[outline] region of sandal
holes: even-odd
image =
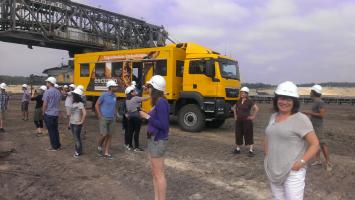
[[[322,165],[322,162],[320,161],[316,161],[312,163],[311,166],[315,166]]]

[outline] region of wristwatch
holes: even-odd
[[[306,163],[306,161],[302,159],[300,161],[304,166]]]

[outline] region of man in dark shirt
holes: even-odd
[[[322,94],[322,87],[319,85],[315,85],[311,88],[311,91],[310,95],[313,101],[313,103],[311,111],[304,111],[303,113],[309,116],[311,120],[313,127],[320,142],[321,150],[322,151],[326,161],[326,168],[329,172],[330,171],[332,170],[332,166],[330,160],[329,149],[327,144],[326,143],[326,139],[327,141],[326,135],[323,130],[323,119],[325,115],[326,111],[324,104],[324,103],[321,98]],[[316,161],[311,165],[313,166],[318,165],[322,165],[322,163],[320,157],[320,151],[319,151],[316,156]]]
[[[37,136],[41,135],[43,132],[43,109],[42,111],[43,103],[43,94],[47,89],[47,87],[43,85],[42,85],[39,90],[40,91],[33,90],[31,98],[31,101],[36,101],[34,116],[34,123],[37,129]],[[39,93],[37,94],[39,95],[35,96],[37,92]]]

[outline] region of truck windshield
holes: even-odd
[[[221,74],[222,77],[227,79],[231,79],[240,80],[239,69],[238,63],[235,61],[224,59],[219,59],[219,63]]]

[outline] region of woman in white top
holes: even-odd
[[[275,113],[271,117],[265,132],[266,133],[264,145],[265,155],[264,166],[266,174],[270,182],[273,195],[275,200],[302,200],[304,195],[306,167],[308,161],[315,156],[319,149],[319,141],[313,129],[312,124],[308,117],[300,112],[299,111],[300,104],[298,100],[299,96],[297,86],[291,82],[286,82],[282,83],[277,87],[273,104]]]
[[[74,157],[76,157],[76,158],[82,154],[81,130],[86,117],[86,112],[84,104],[81,97],[83,93],[81,89],[75,89],[72,93],[73,100],[72,103],[70,118],[70,125],[73,136],[75,143],[75,152]]]

